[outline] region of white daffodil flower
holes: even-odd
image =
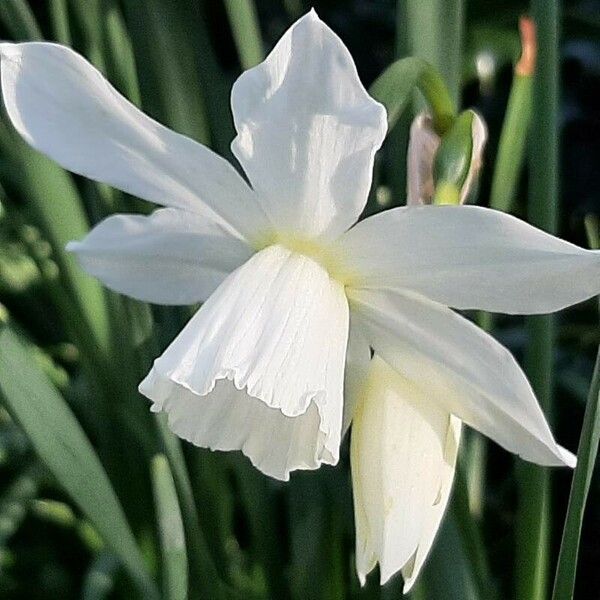
[[[400,568],[414,570],[425,542],[445,499],[461,420],[513,452],[542,465],[574,465],[575,458],[556,443],[526,378],[512,356],[490,336],[450,309],[478,309],[515,314],[553,312],[600,292],[600,255],[560,240],[506,214],[479,207],[411,206],[386,211],[355,224],[366,204],[374,158],[387,129],[385,109],[366,94],[349,52],[337,36],[312,11],[290,27],[263,63],[241,75],[232,89],[232,108],[237,133],[232,148],[250,183],[223,159],[201,145],[156,123],[119,95],[94,67],[68,48],[48,43],[1,44],[1,82],[5,105],[15,127],[30,144],[70,170],[164,206],[150,216],[116,215],[99,224],[83,241],[69,245],[84,268],[114,290],[145,301],[168,304],[205,303],[158,360],[139,388],[157,411],[166,411],[172,431],[197,445],[222,450],[241,449],[260,470],[278,479],[288,479],[290,471],[337,463],[342,430],[352,416],[356,398],[383,398],[370,417],[360,404],[353,447],[356,493],[365,514],[358,519],[359,537],[365,549],[358,562],[362,578],[377,559],[387,575]],[[398,477],[380,488],[387,464]],[[385,514],[399,519],[391,536]]]

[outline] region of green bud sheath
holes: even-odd
[[[473,150],[473,125],[474,113],[470,109],[459,115],[451,128],[443,137],[434,162],[433,174],[436,192],[434,200],[435,204],[460,204],[460,192],[467,179],[472,160]]]

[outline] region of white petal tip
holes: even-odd
[[[20,50],[18,48],[18,44],[11,43],[7,42],[2,42],[0,45],[0,57],[5,58],[10,58],[16,56],[20,54]]]
[[[577,464],[577,459],[576,455],[561,446],[559,446],[560,457],[563,459],[564,465],[571,468],[575,468]]]
[[[69,241],[65,246],[65,250],[68,252],[72,253],[76,253],[80,250],[82,246],[81,242],[77,241]]]

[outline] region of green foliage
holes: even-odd
[[[156,455],[152,461],[152,476],[155,502],[163,559],[163,597],[167,600],[184,600],[187,596],[187,558],[182,519],[174,483],[168,461],[164,455]]]
[[[155,596],[154,587],[149,578],[133,536],[111,484],[94,449],[68,406],[44,375],[33,365],[25,347],[8,326],[4,326],[0,334],[0,389],[3,401],[30,438],[36,451],[59,482],[96,527],[102,536],[120,558],[132,577],[148,597]]]

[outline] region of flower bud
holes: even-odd
[[[419,114],[414,120],[411,127],[408,154],[408,174],[407,189],[409,205],[438,203],[443,204],[462,204],[466,201],[474,186],[482,163],[482,156],[487,136],[487,129],[483,120],[475,111],[467,110],[460,115],[449,130],[441,138],[435,131],[431,117],[425,113]]]

